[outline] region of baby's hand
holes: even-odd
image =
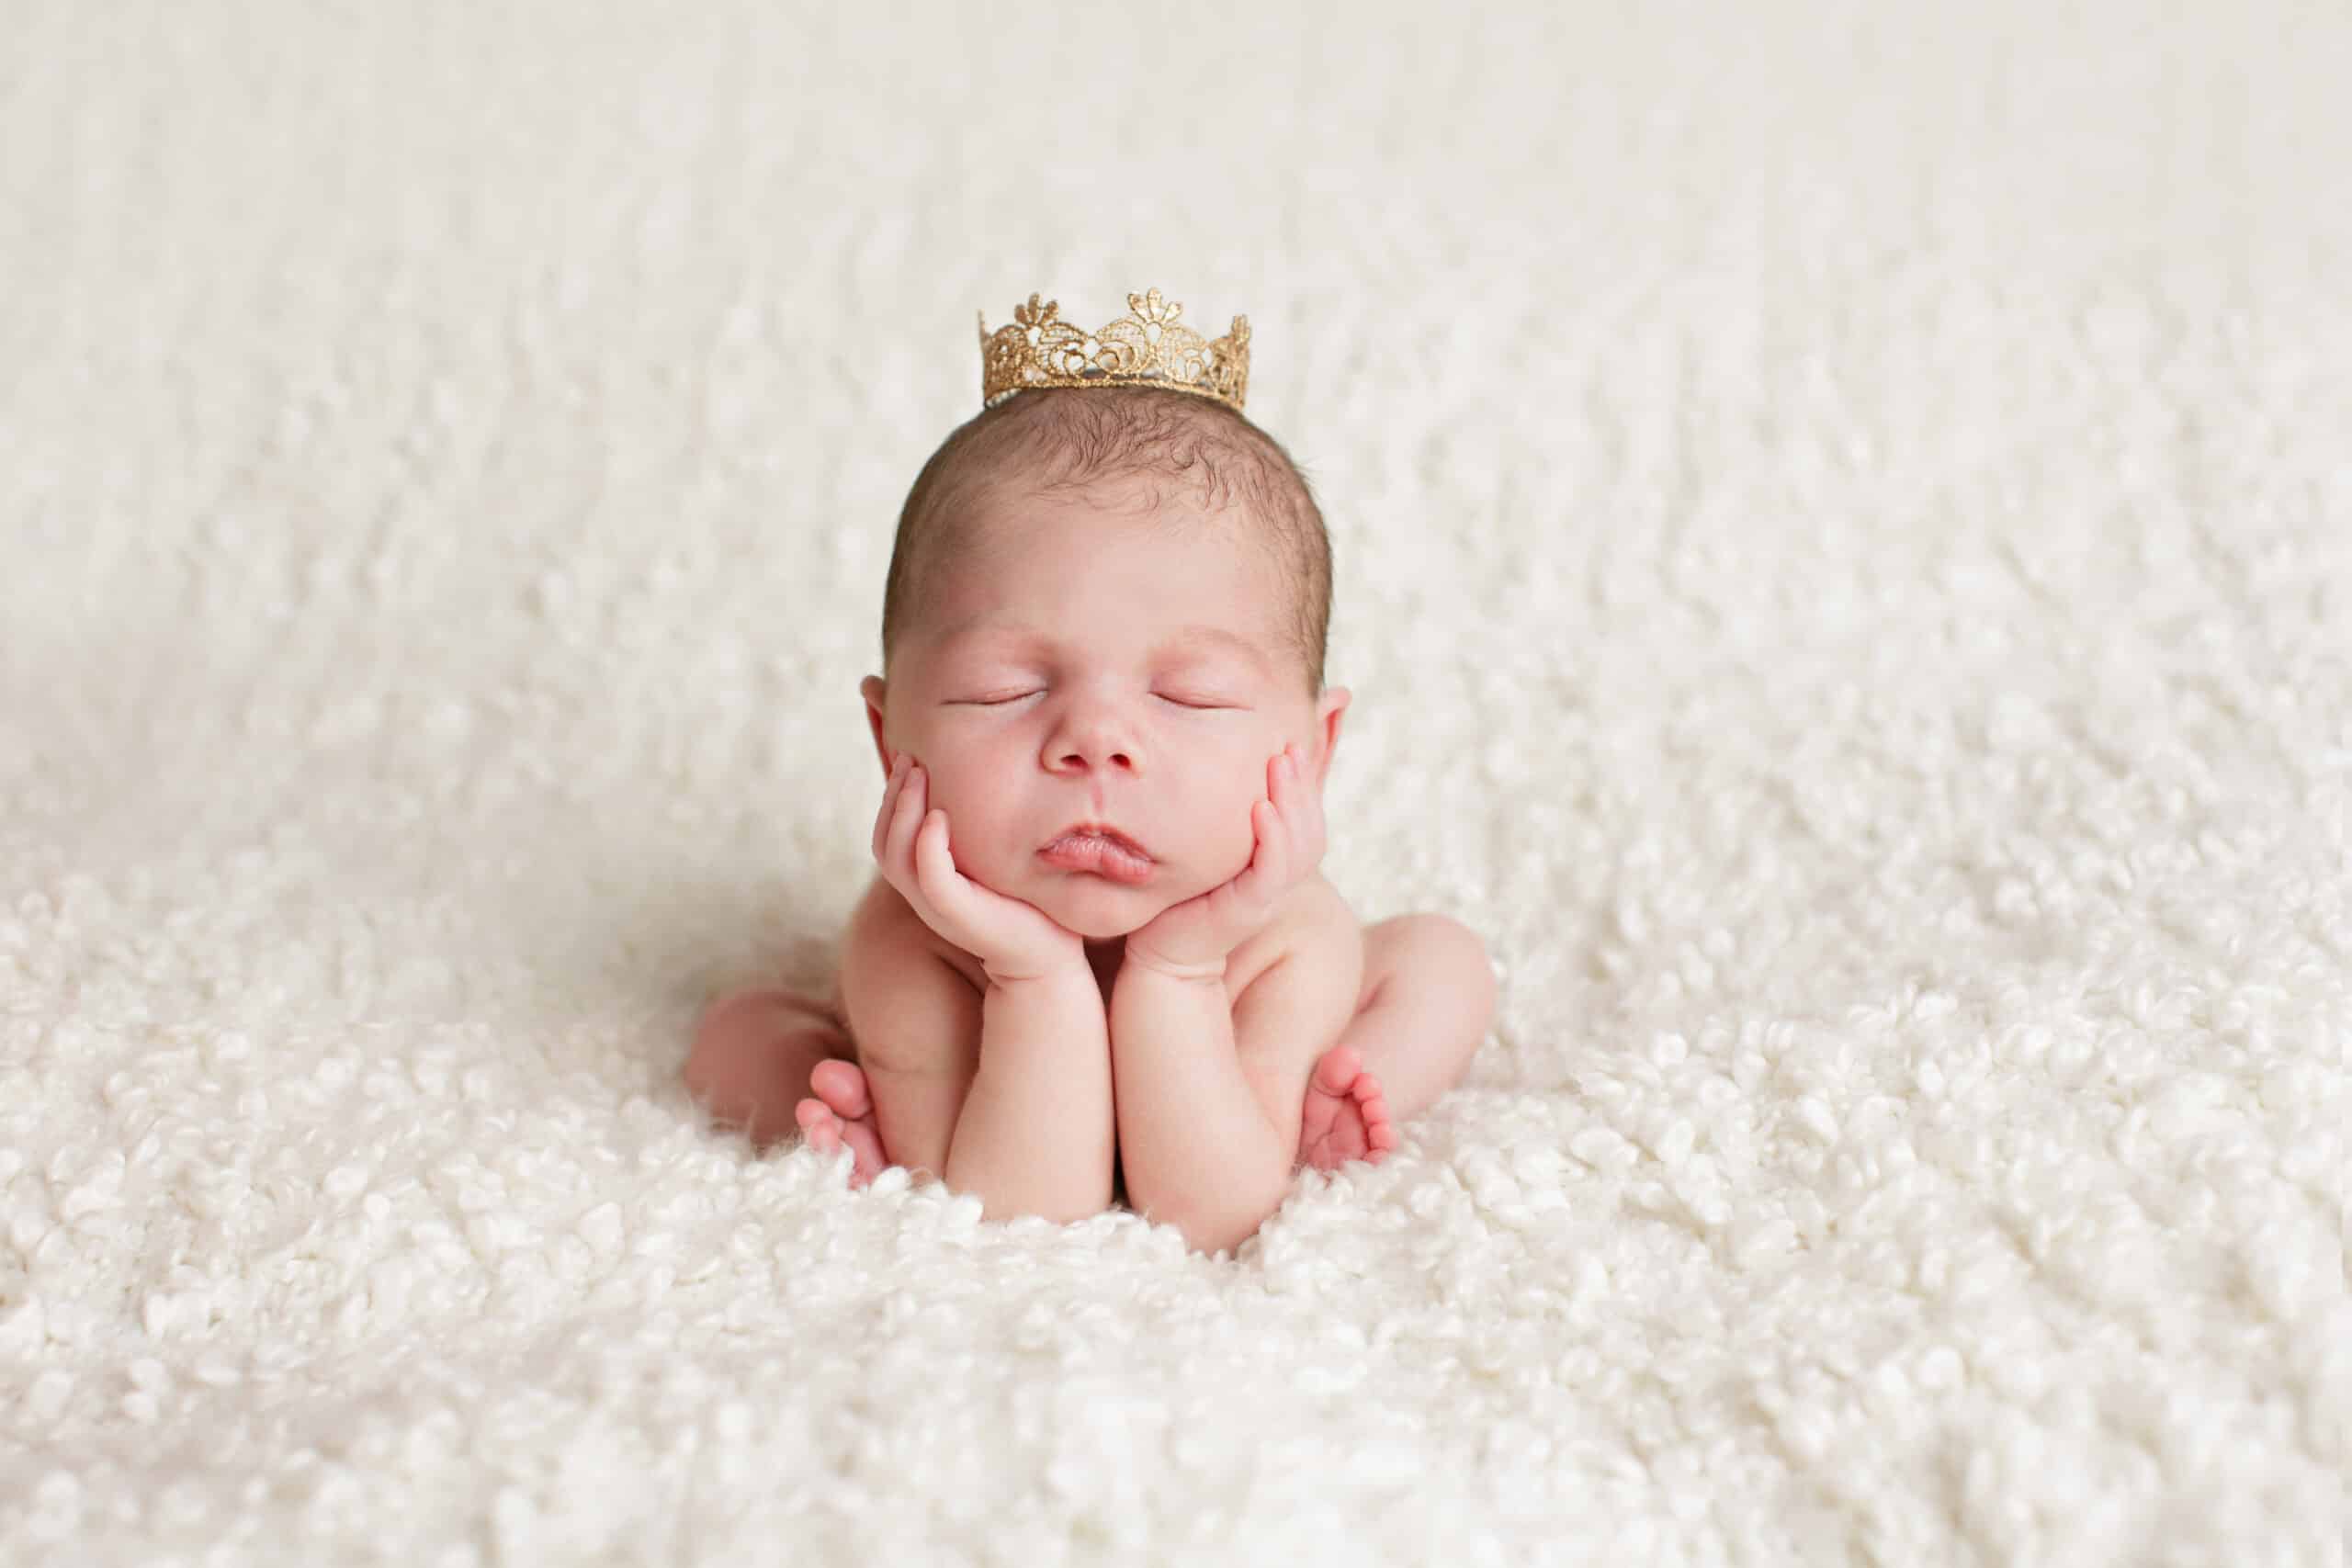
[[[1304,782],[1295,747],[1288,744],[1268,767],[1268,795],[1251,807],[1255,851],[1250,863],[1229,882],[1169,908],[1126,938],[1124,959],[1183,978],[1221,977],[1231,950],[1266,926],[1282,897],[1313,873],[1325,849],[1325,828],[1318,793]]]
[[[978,958],[990,979],[1000,984],[1072,970],[1087,973],[1082,938],[1030,904],[1001,895],[964,875],[954,863],[945,811],[926,809],[928,778],[920,765],[903,751],[895,761],[873,834],[873,852],[884,876],[935,933]]]

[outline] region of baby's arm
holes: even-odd
[[[1164,910],[1127,938],[1109,1010],[1114,1102],[1128,1192],[1137,1207],[1179,1227],[1193,1247],[1211,1252],[1238,1245],[1280,1204],[1295,1168],[1302,1082],[1280,1065],[1310,1060],[1344,1027],[1352,1012],[1361,966],[1323,962],[1325,943],[1303,940],[1252,981],[1239,999],[1229,998],[1224,976],[1236,946],[1268,924],[1278,901],[1315,871],[1325,840],[1318,795],[1306,782],[1295,745],[1268,764],[1268,797],[1252,806],[1253,852],[1250,863],[1227,883]],[[1237,1027],[1250,1037],[1237,1046]]]
[[[902,931],[854,932],[843,956],[842,1001],[871,1096],[881,1145],[889,1162],[937,1177],[955,1190],[978,1196],[989,1219],[1033,1213],[1062,1222],[1102,1212],[1112,1198],[1113,1136],[1106,1022],[1098,987],[1081,961],[1075,973],[990,985],[984,990]]]
[[[933,1108],[926,1121],[933,1145],[952,1114],[953,1134],[933,1169],[954,1190],[977,1193],[990,1219],[1033,1214],[1066,1221],[1099,1213],[1110,1203],[1114,1149],[1107,1021],[1081,939],[1032,906],[995,892],[964,875],[954,861],[947,815],[928,806],[928,779],[920,763],[903,751],[895,761],[872,840],[877,864],[914,913],[939,936],[978,959],[984,976],[977,1051],[942,1053],[939,1040],[972,1040],[970,983],[963,980],[961,1032],[949,1035],[939,1008],[907,1002],[918,1015],[901,1035],[920,1061],[935,1065],[945,1054],[955,1064],[952,1084],[930,1083]],[[891,1139],[884,1085],[874,1089],[885,1151],[902,1165],[908,1156]],[[926,1010],[933,1032],[922,1032]]]
[[[1115,978],[1109,1018],[1118,1135],[1130,1204],[1156,1221],[1176,1224],[1193,1248],[1210,1253],[1239,1245],[1280,1203],[1292,1178],[1297,1136],[1295,1127],[1286,1137],[1264,1111],[1237,1055],[1230,1001],[1221,976],[1179,976],[1128,961]]]
[[[989,985],[982,1000],[983,1023],[978,1068],[956,1120],[944,1177],[951,1190],[980,1195],[989,1219],[1034,1214],[1062,1223],[1102,1213],[1111,1202],[1114,1140],[1106,1022],[1101,993],[1090,969],[1081,962],[1076,971]]]

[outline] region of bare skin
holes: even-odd
[[[1317,1060],[1302,1109],[1302,1133],[1295,1163],[1328,1172],[1355,1159],[1376,1166],[1397,1145],[1397,1136],[1376,1076],[1363,1066],[1360,1055],[1351,1045],[1336,1045]],[[811,1097],[798,1102],[795,1116],[809,1146],[828,1155],[848,1147],[853,1155],[852,1186],[863,1188],[891,1163],[881,1144],[865,1074],[851,1061],[823,1060],[810,1072]]]
[[[1494,979],[1479,938],[1446,917],[1412,914],[1363,927],[1320,873],[1323,790],[1350,693],[1309,690],[1283,640],[1284,596],[1261,548],[1210,516],[1155,529],[1091,497],[1011,493],[977,505],[981,530],[999,544],[951,576],[926,620],[863,690],[886,787],[872,841],[879,874],[851,919],[834,996],[743,992],[707,1011],[685,1069],[690,1090],[762,1145],[798,1132],[815,1149],[850,1152],[856,1184],[898,1163],[981,1195],[988,1213],[1076,1216],[1108,1203],[1115,1168],[1136,1206],[1178,1224],[1204,1250],[1237,1242],[1278,1203],[1295,1168],[1379,1160],[1397,1145],[1400,1126],[1458,1080],[1493,1014]]]
[[[1492,1013],[1493,981],[1476,937],[1445,917],[1414,914],[1385,920],[1362,930],[1364,962],[1356,1007],[1337,1039],[1315,1055],[1298,1103],[1295,1166],[1330,1171],[1354,1159],[1376,1165],[1398,1145],[1398,1127],[1456,1081]],[[686,1072],[689,1086],[722,1123],[745,1129],[757,1147],[768,1147],[797,1132],[820,1153],[851,1152],[853,1187],[863,1187],[895,1162],[882,1137],[875,1099],[838,993],[821,998],[776,989],[731,995],[707,1010]],[[1095,978],[1106,999],[1124,956],[1122,939],[1087,946]],[[920,946],[927,934],[916,921],[866,924]],[[864,903],[871,908],[902,903],[886,879],[877,876]]]
[[[854,1156],[852,1185],[863,1188],[892,1163],[881,1142],[866,1077],[854,1060],[854,1044],[831,1003],[778,990],[732,996],[707,1012],[695,1054],[707,1059],[723,1036],[719,1009],[766,1006],[777,1016],[756,1045],[763,1072],[734,1074],[727,1083],[730,1106],[747,1108],[759,1103],[755,1095],[743,1093],[762,1081],[776,1087],[770,1106],[791,1103],[792,1118],[739,1109],[719,1120],[747,1132],[758,1147],[771,1146],[797,1128],[811,1147],[827,1154],[847,1147]],[[1401,1113],[1392,1108],[1378,1074],[1351,1040],[1363,1036],[1368,1046],[1393,1056],[1413,1045],[1394,1025],[1393,1011],[1376,1013],[1367,1005],[1351,1021],[1350,1036],[1317,1057],[1302,1103],[1297,1164],[1327,1172],[1355,1159],[1376,1165],[1399,1144],[1396,1122],[1425,1107],[1424,1101],[1408,1102]],[[1369,944],[1389,953],[1387,967],[1365,976],[1366,1001],[1395,977],[1408,986],[1424,977],[1462,978],[1461,946],[1412,923],[1440,917],[1408,917],[1368,929]],[[1435,1084],[1439,1073],[1397,1073],[1419,1084]],[[718,1084],[706,1081],[696,1090],[707,1098]]]

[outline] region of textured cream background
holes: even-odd
[[[29,1561],[1180,1562],[1414,1562],[2320,1563],[2340,1544],[2352,1334],[2343,1256],[2352,690],[2352,27],[2340,6],[1654,6],[1109,8],[16,4],[0,23],[0,1559]],[[1318,482],[1340,558],[1332,676],[1358,692],[1332,780],[1330,873],[1366,917],[1435,908],[1480,928],[1505,972],[1496,1037],[1390,1164],[1314,1179],[1237,1258],[1201,1260],[1134,1218],[991,1227],[937,1190],[860,1193],[805,1151],[762,1160],[697,1126],[675,1077],[701,999],[770,974],[813,980],[862,878],[877,784],[859,716],[895,507],[922,457],[978,399],[973,323],[1040,288],[1095,321],[1155,283],[1214,330],[1246,310],[1257,333],[1251,408]]]

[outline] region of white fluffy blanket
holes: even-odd
[[[102,6],[11,6],[0,86],[0,1550],[7,1562],[1430,1562],[2320,1563],[2339,1547],[2351,1330],[2344,1264],[2352,495],[2346,16],[2339,7],[1874,7],[955,9],[737,5]],[[854,683],[871,668],[892,515],[919,460],[978,400],[976,331],[1037,288],[1096,321],[1155,284],[1213,330],[1246,311],[1257,333],[1250,410],[1307,465],[1332,516],[1340,570],[1331,672],[1358,694],[1332,780],[1330,873],[1365,918],[1438,908],[1484,931],[1504,975],[1494,1038],[1388,1165],[1313,1177],[1237,1256],[1204,1259],[1136,1217],[983,1225],[973,1201],[712,1134],[677,1078],[696,1007],[723,987],[823,977],[878,795]]]

